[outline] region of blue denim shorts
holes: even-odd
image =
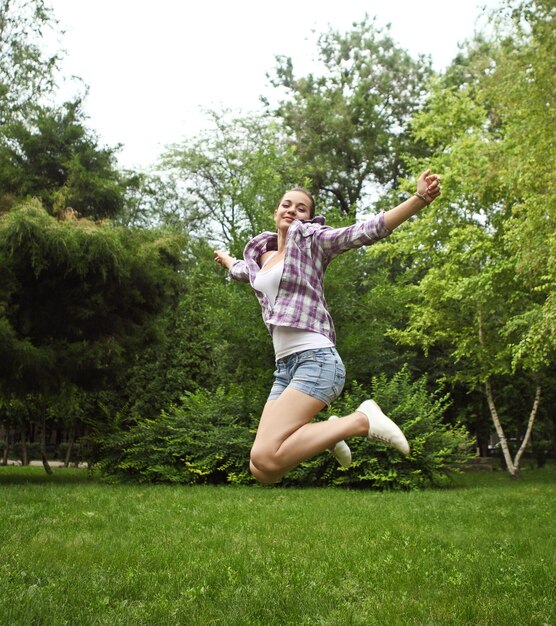
[[[276,362],[275,380],[267,400],[277,400],[286,388],[292,388],[320,400],[328,405],[341,394],[345,381],[345,367],[335,347],[306,350],[292,354]]]

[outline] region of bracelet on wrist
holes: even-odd
[[[425,195],[420,192],[416,191],[413,195],[419,198],[424,201],[426,205],[430,204]]]

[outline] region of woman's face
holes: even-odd
[[[311,199],[303,191],[297,190],[292,190],[287,192],[282,198],[277,209],[274,211],[274,217],[277,229],[287,230],[292,222],[297,219],[308,220],[311,218]]]

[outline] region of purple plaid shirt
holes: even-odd
[[[254,289],[262,308],[263,319],[270,332],[272,325],[292,327],[319,333],[327,337],[334,343],[336,338],[333,322],[325,300],[323,284],[325,271],[330,261],[340,254],[350,249],[372,244],[390,234],[384,223],[384,213],[382,212],[363,223],[337,229],[324,225],[324,217],[318,216],[310,221],[294,220],[288,229],[283,272],[275,304],[271,306],[265,294]],[[277,249],[277,233],[264,232],[251,240],[244,249],[244,260],[236,260],[230,269],[231,278],[243,282],[250,282],[251,286],[260,267],[259,260],[263,253]]]

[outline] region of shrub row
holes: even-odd
[[[248,470],[249,455],[264,397],[247,385],[237,385],[212,391],[202,390],[184,395],[181,400],[154,420],[119,415],[110,431],[96,435],[98,465],[105,476],[152,482],[166,482],[186,484],[217,483],[247,484],[254,482]],[[454,466],[467,458],[471,448],[470,436],[462,425],[447,425],[442,419],[448,404],[448,397],[438,392],[429,392],[425,377],[412,382],[409,371],[405,368],[390,380],[383,376],[374,378],[368,387],[354,383],[319,419],[327,419],[330,414],[349,414],[366,398],[373,396],[385,411],[403,428],[412,448],[411,457],[405,458],[387,446],[361,438],[350,440],[354,461],[349,469],[340,468],[330,454],[321,454],[302,464],[283,479],[281,485],[365,487],[377,489],[414,489],[437,484],[444,481]]]

